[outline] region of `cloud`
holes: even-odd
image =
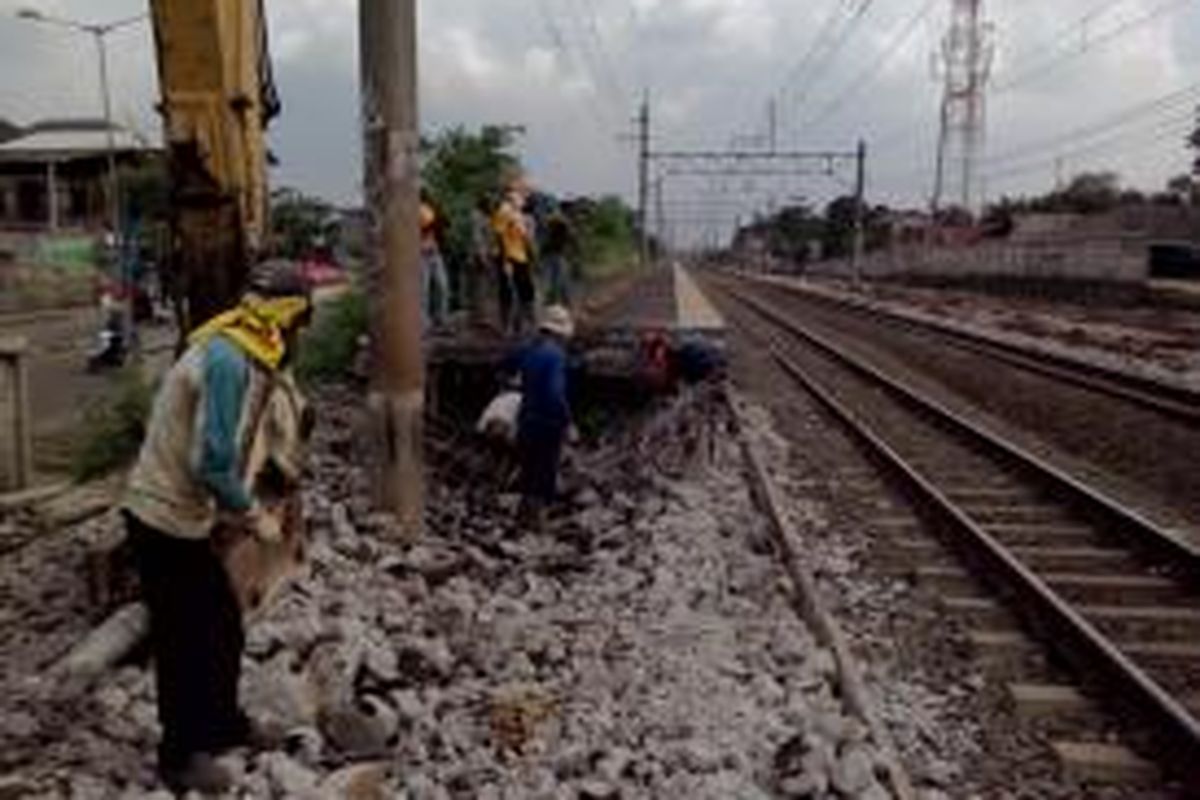
[[[765,133],[767,100],[795,82],[791,72],[815,43],[824,19],[843,0],[474,0],[430,0],[419,4],[422,120],[430,131],[458,124],[513,123],[527,126],[521,148],[537,182],[556,191],[634,194],[635,155],[628,141],[642,88],[652,92],[657,145],[676,147],[724,147],[736,136]],[[1070,57],[990,102],[988,148],[994,154],[1111,115],[1123,108],[1189,84],[1200,57],[1194,45],[1200,10],[1189,5],[1081,55],[1078,41],[1062,38],[1095,4],[1094,0],[1056,0],[1052,3],[987,4],[996,28],[996,83],[1056,52]],[[792,147],[849,148],[862,136],[872,145],[871,186],[880,199],[922,205],[929,189],[940,90],[928,67],[947,22],[941,5],[903,50],[893,56],[865,90],[815,127],[799,125],[838,98],[925,0],[877,0],[836,57],[817,73],[804,108],[782,108],[780,140]],[[272,147],[284,162],[271,178],[346,203],[358,202],[361,181],[356,0],[267,0],[277,77],[286,110],[271,132]],[[0,0],[0,115],[26,122],[41,117],[94,113],[98,105],[93,56],[85,38],[15,20],[15,8],[38,0]],[[148,29],[126,31],[112,51],[117,115],[134,117],[146,129],[157,127],[153,43]],[[720,187],[704,181],[680,182],[668,200],[724,195],[731,216],[802,194],[819,203],[846,189],[844,180],[800,178]],[[1172,144],[1150,142],[1139,151],[1130,144],[1067,161],[1071,168],[1112,167],[1149,186],[1186,165],[1187,155]],[[39,7],[71,17],[118,17],[144,10],[146,0],[43,0]],[[998,191],[1044,190],[1054,179],[1053,163],[1004,180]],[[1094,25],[1120,25],[1159,5],[1159,0],[1127,0]]]

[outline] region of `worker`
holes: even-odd
[[[469,317],[473,325],[481,325],[489,322],[490,315],[485,310],[484,296],[488,293],[487,288],[496,274],[499,257],[498,239],[493,230],[490,222],[492,206],[492,199],[483,193],[478,199],[471,215],[471,263],[466,276],[466,292]]]
[[[524,190],[519,183],[513,183],[492,218],[493,228],[500,242],[501,258],[498,277],[499,283],[499,299],[503,328],[508,333],[520,333],[532,325],[536,297],[532,269],[532,241],[529,227],[524,215],[526,200]]]
[[[571,261],[577,249],[576,239],[573,228],[563,208],[556,208],[546,220],[544,236],[541,251],[541,264],[546,283],[546,302],[570,307],[571,295],[570,285]]]
[[[157,395],[140,454],[131,475],[122,507],[148,609],[162,739],[159,746],[158,771],[165,784],[175,792],[221,793],[231,785],[231,774],[215,759],[233,747],[265,745],[263,729],[252,723],[239,706],[238,687],[244,639],[242,611],[231,579],[223,564],[221,547],[253,537],[265,542],[279,541],[284,532],[253,496],[254,476],[244,474],[253,452],[261,451],[263,442],[284,436],[303,437],[305,433],[279,425],[270,409],[300,403],[293,383],[288,373],[298,335],[313,313],[309,288],[301,272],[288,262],[268,262],[253,268],[247,290],[238,306],[208,322],[189,337],[189,347],[167,374]],[[271,464],[294,481],[299,481],[300,464]]]
[[[516,365],[520,374],[522,396],[518,416],[517,445],[521,471],[522,502],[519,517],[522,524],[535,531],[543,527],[545,507],[556,499],[558,473],[564,439],[574,430],[567,392],[567,345],[574,334],[574,324],[570,313],[565,307],[554,305],[544,309],[537,337],[516,356]]]
[[[422,280],[422,301],[423,326],[427,331],[431,325],[438,329],[445,324],[449,309],[449,283],[440,241],[445,222],[426,192],[422,189],[420,207],[420,237]]]

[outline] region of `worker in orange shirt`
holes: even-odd
[[[533,280],[532,268],[533,250],[531,233],[524,215],[526,196],[520,184],[513,184],[492,217],[492,226],[500,245],[501,256],[499,266],[498,287],[502,324],[505,331],[518,334],[533,327],[536,292]]]

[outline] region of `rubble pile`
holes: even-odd
[[[581,454],[568,471],[568,507],[539,535],[512,528],[517,497],[441,481],[430,490],[428,535],[413,547],[387,541],[388,520],[368,509],[366,476],[352,462],[352,403],[329,397],[306,501],[312,529],[311,572],[249,629],[243,696],[249,712],[289,733],[280,751],[226,756],[239,779],[236,797],[257,798],[777,798],[888,798],[881,763],[864,724],[843,713],[833,656],[818,646],[791,608],[790,590],[771,550],[770,534],[744,482],[742,456],[719,404],[700,391],[636,422],[604,446]],[[152,683],[145,669],[127,665],[71,703],[37,674],[22,677],[4,721],[0,797],[170,797],[154,787],[153,756],[156,731]]]

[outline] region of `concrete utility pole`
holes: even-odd
[[[1200,104],[1195,108],[1195,121],[1193,130],[1188,138],[1188,143],[1193,152],[1194,158],[1191,168],[1190,173],[1194,178],[1200,178]]]
[[[852,264],[853,278],[856,285],[860,284],[862,279],[862,268],[865,251],[865,234],[866,212],[865,199],[867,146],[865,142],[860,140],[857,148],[854,235],[852,257]]]
[[[768,142],[769,152],[773,154],[777,152],[778,148],[778,101],[774,98],[770,100],[768,107]]]
[[[656,219],[655,228],[660,257],[664,254],[666,238],[665,205],[664,188],[665,176],[660,175],[654,180],[655,198],[655,205]]]
[[[639,159],[638,180],[638,223],[640,232],[639,245],[640,266],[644,269],[650,264],[650,256],[648,218],[650,150],[651,140],[650,126],[651,122],[649,92],[644,93],[642,104],[636,121],[638,125]]]
[[[990,76],[994,50],[993,27],[983,21],[983,0],[951,0],[951,26],[943,41],[941,55],[943,67],[944,92],[941,110],[934,194],[931,205],[935,217],[948,194],[961,209],[975,211],[977,190],[976,181],[978,161],[982,153],[986,130],[986,87]]]
[[[417,29],[416,0],[360,0],[361,82],[365,164],[364,183],[369,215],[373,382],[370,398],[373,419],[372,444],[376,450],[376,499],[380,507],[395,514],[400,537],[412,542],[423,533],[424,491],[423,452],[424,380],[420,296],[419,223],[419,134],[416,43]]]

